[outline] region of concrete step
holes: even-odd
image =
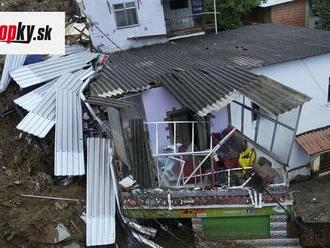
[[[286,231],[287,229],[287,223],[285,222],[273,222],[275,223],[270,223],[270,231]]]
[[[237,240],[236,242],[238,243],[252,245],[256,247],[261,247],[259,248],[266,247],[289,247],[300,246],[299,239],[293,238],[279,239],[276,238],[272,239],[263,239],[245,240]]]
[[[281,230],[279,231],[271,231],[270,234],[270,238],[274,239],[275,238],[279,239],[281,238],[285,238],[283,239],[287,238],[287,231],[285,230]]]
[[[270,221],[271,223],[280,222],[287,222],[288,218],[288,216],[286,215],[273,215],[271,216],[270,217]]]

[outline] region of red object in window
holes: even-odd
[[[225,159],[224,161],[224,165],[225,169],[230,169],[237,168],[238,166],[238,158],[234,158],[236,159]]]

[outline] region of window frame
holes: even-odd
[[[141,25],[139,23],[139,21],[137,7],[135,1],[130,1],[128,2],[116,3],[112,5],[113,10],[114,14],[114,18],[116,23],[116,28],[118,29],[122,29],[134,27]],[[131,10],[133,9],[135,10],[136,18],[137,23],[135,24],[127,25],[123,26],[119,26],[118,23],[117,13],[120,12],[124,12],[126,20],[126,24],[128,24],[128,21],[127,10]],[[123,5],[123,8],[117,9],[114,7],[117,5]],[[135,5],[131,7],[126,7],[126,5],[131,4],[133,3]]]

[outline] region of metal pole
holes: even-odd
[[[293,136],[292,141],[290,145],[289,151],[286,163],[287,167],[289,166],[290,159],[293,148],[294,142],[295,142],[296,134],[297,132],[300,119],[302,110],[302,106],[304,105],[300,105],[299,107],[296,123]]]
[[[215,33],[218,34],[218,30],[217,17],[217,11],[216,0],[214,0],[214,13],[215,27]]]
[[[245,102],[245,96],[243,96],[243,101],[241,109],[241,133],[244,134],[244,116],[245,108],[244,110]]]
[[[278,123],[276,122],[275,121],[275,126],[274,127],[272,136],[271,143],[270,151],[271,151],[272,153],[274,144],[276,132],[277,131],[277,127]],[[276,121],[278,121],[278,114],[276,117]]]
[[[224,144],[225,144],[228,139],[235,133],[236,129],[235,127],[234,129],[229,132],[213,149],[208,154],[202,161],[194,170],[188,178],[184,181],[184,185],[187,184],[187,183],[191,178],[197,172],[210,156],[214,153]]]

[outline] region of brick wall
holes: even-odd
[[[277,24],[284,24],[298,26],[306,26],[306,11],[305,0],[295,0],[294,2],[290,2],[285,4],[276,5],[272,7],[271,8],[271,22]]]

